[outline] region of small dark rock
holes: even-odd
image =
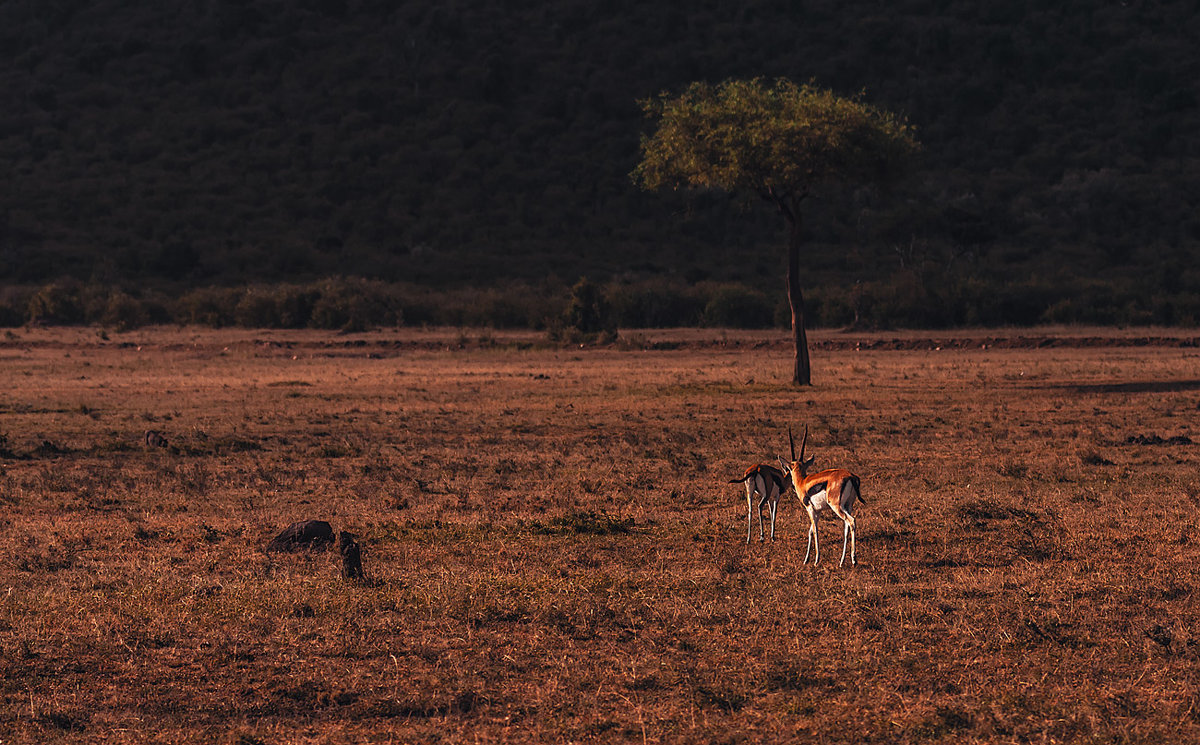
[[[169,443],[166,437],[160,432],[151,429],[146,431],[144,436],[144,440],[147,446],[158,448],[169,448]]]
[[[343,565],[343,576],[347,579],[363,579],[363,571],[361,561],[361,550],[354,534],[342,531],[339,536],[339,551],[342,555]]]
[[[292,552],[300,550],[326,550],[333,542],[333,531],[329,522],[318,520],[307,520],[294,523],[289,526],[267,545],[266,551],[281,551]]]

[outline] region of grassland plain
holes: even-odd
[[[1200,600],[1195,559],[1200,488],[1195,425],[1200,415],[1200,351],[1186,334],[1057,330],[1031,337],[1000,331],[942,335],[814,333],[815,387],[787,385],[789,351],[781,333],[645,332],[610,348],[548,348],[536,336],[435,330],[361,334],[150,329],[112,336],[93,330],[19,330],[0,340],[0,670],[0,741],[9,742],[939,742],[1200,742]],[[837,567],[841,532],[825,522],[823,564],[801,566],[807,521],[791,497],[781,509],[777,542],[745,544],[745,494],[726,482],[752,462],[785,452],[787,427],[808,424],[819,466],[851,467],[864,478],[857,567]],[[343,581],[334,554],[264,555],[263,545],[288,523],[320,517],[360,534],[367,582]],[[146,447],[147,428],[167,435],[171,449]]]

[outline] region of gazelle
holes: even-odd
[[[778,502],[785,490],[787,482],[784,472],[769,464],[760,463],[749,467],[741,478],[731,480],[727,483],[745,483],[748,507],[748,526],[747,543],[751,543],[755,493],[759,494],[758,511],[760,534],[759,541],[764,540],[764,529],[762,511],[764,505],[768,507],[770,518],[770,537],[773,542]]]
[[[817,524],[822,513],[830,513],[843,521],[844,531],[843,551],[839,566],[844,565],[847,541],[849,543],[851,563],[855,564],[856,522],[852,513],[857,502],[867,503],[861,496],[860,477],[845,469],[826,469],[808,476],[808,470],[812,465],[815,457],[804,458],[809,428],[806,426],[799,459],[796,455],[793,435],[789,427],[789,438],[792,460],[786,462],[781,456],[778,461],[789,475],[797,496],[802,502],[809,516],[810,524],[808,545],[803,563],[807,563],[809,554],[815,546],[814,566],[819,562],[820,551]]]

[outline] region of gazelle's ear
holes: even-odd
[[[788,462],[781,456],[777,456],[778,461],[784,471],[786,472],[790,471],[790,467]]]
[[[813,464],[815,460],[815,456],[811,456],[805,460],[803,464],[804,468],[808,468]]]

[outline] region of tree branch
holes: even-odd
[[[798,211],[792,204],[792,200],[787,192],[779,192],[773,187],[767,187],[765,190],[765,197],[776,204],[780,212],[789,222],[794,223],[798,215]]]

